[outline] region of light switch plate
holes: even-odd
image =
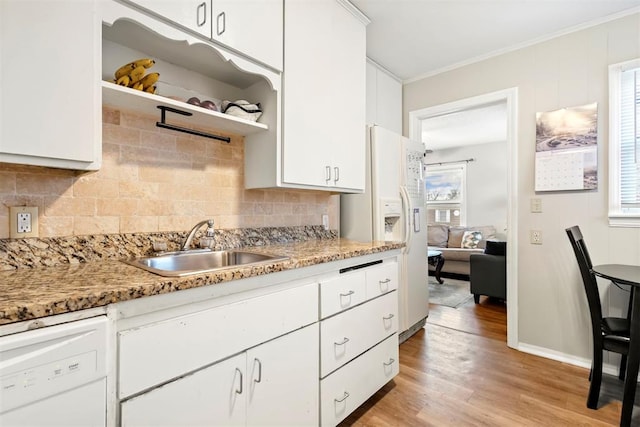
[[[542,199],[540,198],[531,198],[530,205],[530,212],[535,213],[541,213],[542,211]]]
[[[16,207],[9,207],[10,215],[10,238],[16,238],[39,237],[38,207],[32,207],[18,206]]]

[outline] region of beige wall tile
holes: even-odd
[[[91,177],[80,177],[73,186],[73,197],[90,197],[102,199],[111,199],[119,197],[119,189],[118,182],[113,180],[95,179]]]
[[[231,136],[231,144],[155,127],[156,118],[104,107],[103,112],[103,161],[100,171],[85,173],[66,170],[20,165],[0,164],[0,218],[8,216],[8,206],[25,205],[40,207],[40,236],[47,237],[101,233],[116,233],[189,230],[197,222],[207,218],[214,218],[217,228],[311,225],[320,223],[320,217],[314,213],[330,211],[330,194],[316,191],[273,189],[244,190],[244,137]],[[0,238],[8,238],[8,220],[0,220]]]
[[[45,206],[44,215],[48,217],[63,216],[70,216],[74,217],[85,216],[92,216],[96,214],[96,199],[92,198],[54,197],[47,197],[45,201]]]
[[[152,232],[159,231],[159,218],[156,216],[125,216],[120,218],[120,233],[148,232]]]
[[[74,220],[74,235],[108,234],[119,233],[119,228],[120,216],[87,216],[85,217],[76,217]]]
[[[16,173],[12,172],[0,172],[0,194],[16,194]]]

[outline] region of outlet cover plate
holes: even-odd
[[[538,230],[530,230],[530,242],[531,244],[542,245],[542,231]]]
[[[15,207],[9,207],[10,227],[10,238],[19,238],[38,237],[39,235],[38,212],[38,207],[32,207],[19,206]],[[19,230],[29,230],[29,221],[30,223],[30,231],[24,231],[20,232]]]

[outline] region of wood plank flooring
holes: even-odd
[[[605,426],[618,425],[621,411],[622,383],[613,377],[605,376],[598,410],[589,410],[585,403],[589,385],[588,370],[513,350],[506,346],[506,308],[504,303],[481,297],[480,304],[469,303],[456,309],[432,304],[426,326],[400,346],[400,374],[346,419],[340,426],[590,426]],[[640,417],[637,410],[633,425],[640,425]]]

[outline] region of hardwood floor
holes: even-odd
[[[345,420],[340,426],[605,426],[618,425],[621,408],[622,384],[616,378],[605,375],[598,411],[586,408],[586,398],[589,385],[587,369],[581,368],[516,351],[506,346],[506,308],[504,303],[481,297],[480,304],[469,303],[456,309],[432,304],[426,326],[400,346],[400,374]],[[640,425],[640,416],[636,413],[633,425]]]

